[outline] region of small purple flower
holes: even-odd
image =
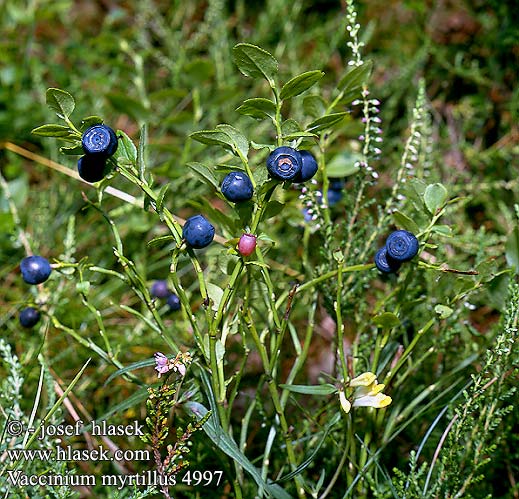
[[[154,355],[156,363],[156,367],[155,368],[158,372],[159,379],[161,375],[167,373],[170,369],[169,359],[163,354],[160,352],[156,352]]]
[[[156,352],[154,355],[156,363],[156,367],[155,368],[158,372],[158,377],[160,378],[162,374],[165,374],[172,370],[179,373],[182,377],[185,375],[187,367],[193,360],[191,354],[188,352],[179,352],[174,359],[170,359],[160,352]]]

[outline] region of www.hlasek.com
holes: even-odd
[[[105,486],[116,486],[119,490],[126,486],[174,486],[179,481],[187,485],[219,485],[223,471],[187,471],[180,477],[169,475],[162,475],[153,470],[131,475],[92,475],[56,474],[28,475],[20,469],[7,470],[7,481],[13,486],[93,486],[99,483]],[[94,449],[75,449],[68,445],[64,446],[59,444],[52,448],[38,449],[6,449],[8,459],[13,463],[36,460],[43,461],[123,461],[127,462],[136,461],[151,461],[153,456],[150,450],[134,450],[108,449],[102,445]],[[22,421],[10,420],[6,426],[6,434],[12,437],[18,437],[26,432],[30,434],[38,433],[37,440],[43,440],[47,437],[78,436],[83,432],[84,423],[80,420],[73,425],[41,425],[35,428],[27,428]],[[91,420],[89,433],[94,436],[143,436],[143,426],[136,421],[128,425],[110,425],[106,421],[98,422]]]

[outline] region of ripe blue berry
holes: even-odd
[[[105,125],[99,124],[89,128],[83,133],[82,140],[82,146],[85,154],[92,155],[98,155],[106,157],[112,156],[116,151],[118,144],[117,137],[113,129]]]
[[[333,206],[337,204],[342,198],[342,194],[343,195],[341,190],[329,189],[327,194],[328,204],[329,206]]]
[[[166,281],[164,280],[158,280],[153,283],[150,291],[152,296],[158,298],[167,298],[170,294],[170,290],[168,289],[168,285]]]
[[[309,212],[309,208],[303,208],[301,211],[302,214],[305,222],[311,222],[313,218],[313,213],[311,213]]]
[[[298,183],[304,182],[312,178],[316,173],[318,169],[318,165],[315,158],[310,151],[304,150],[299,151],[302,159],[302,166],[300,171],[292,181]]]
[[[79,176],[84,180],[91,183],[99,181],[103,179],[105,175],[104,174],[106,163],[106,158],[102,156],[92,155],[86,155],[79,158],[77,165]]]
[[[172,293],[168,296],[167,301],[167,303],[171,311],[176,311],[180,310],[181,306],[180,300],[179,298],[176,294]]]
[[[378,250],[376,254],[374,259],[376,266],[380,272],[387,274],[396,272],[401,267],[401,263],[392,259],[392,258],[388,256],[387,251],[385,246]]]
[[[411,233],[405,230],[398,230],[391,233],[388,237],[385,244],[388,256],[394,260],[399,262],[403,262],[411,260],[418,253],[419,247],[418,239]]]
[[[302,168],[302,159],[301,154],[297,150],[287,146],[277,147],[268,157],[266,162],[267,166],[267,169],[269,173],[273,178],[284,181],[294,181],[295,177],[299,174]]]
[[[201,215],[196,215],[187,220],[183,228],[183,238],[186,240],[187,244],[193,248],[202,248],[208,246],[213,240],[215,233],[215,228],[210,222]]]
[[[34,308],[30,307],[27,307],[20,311],[19,317],[19,321],[21,325],[25,328],[31,328],[39,322],[40,318],[40,312]]]
[[[35,255],[33,256],[28,256],[21,261],[20,266],[23,280],[29,284],[39,284],[45,282],[48,278],[52,270],[48,261],[46,258]]]
[[[333,190],[340,191],[343,189],[344,184],[343,180],[335,178],[334,179],[330,179],[329,188]]]
[[[222,182],[221,187],[221,191],[227,200],[234,202],[239,202],[251,199],[253,194],[253,186],[250,179],[246,173],[233,171],[229,173]]]

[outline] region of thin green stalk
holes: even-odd
[[[259,337],[251,315],[250,308],[244,314],[246,325],[252,337],[260,356],[265,374],[267,377],[267,386],[277,415],[278,415],[287,451],[288,460],[293,470],[297,467],[297,462],[291,439],[289,426],[287,422],[283,407],[279,396],[277,384],[272,374],[266,349]],[[298,474],[294,479],[296,485],[298,497],[302,499],[306,496],[302,483],[301,478]]]
[[[436,318],[431,318],[416,334],[404,352],[394,368],[389,371],[386,375],[384,382],[385,385],[388,385],[407,359],[412,352],[414,348],[418,342],[427,331],[432,327],[436,320]]]
[[[302,352],[297,357],[287,378],[285,384],[288,385],[292,384],[298,374],[305,363],[307,358],[313,335],[315,328],[315,313],[317,308],[318,300],[317,292],[313,295],[312,300],[312,304],[309,309],[308,314],[308,319],[304,341]],[[282,393],[280,401],[282,409],[285,409],[290,393],[286,388]]]

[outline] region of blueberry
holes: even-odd
[[[299,183],[304,182],[312,178],[316,173],[318,169],[318,165],[315,158],[312,153],[306,150],[301,150],[303,151],[299,151],[302,159],[302,166],[300,172],[294,177],[293,182]]]
[[[329,188],[327,196],[329,206],[333,206],[337,204],[342,198],[342,191]]]
[[[233,171],[229,173],[222,182],[221,187],[221,191],[227,200],[234,202],[239,202],[249,200],[252,198],[253,192],[253,186],[250,179],[246,173]]]
[[[201,215],[197,215],[189,218],[186,222],[183,228],[183,238],[186,240],[187,244],[193,248],[202,248],[208,246],[213,240],[215,233],[215,228],[210,222]]]
[[[417,238],[411,232],[404,230],[398,230],[391,233],[386,240],[385,246],[387,249],[387,253],[390,258],[399,262],[403,262],[411,260],[418,253],[419,247],[419,243]]]
[[[45,282],[48,278],[52,270],[47,259],[41,256],[33,255],[35,256],[28,256],[21,261],[20,266],[23,280],[29,284],[39,284]]]
[[[170,293],[167,299],[167,303],[171,311],[176,311],[180,310],[181,306],[180,300],[178,296],[174,293]]]
[[[98,155],[106,157],[112,156],[116,151],[118,144],[117,137],[113,129],[105,125],[99,124],[89,128],[83,133],[82,140],[82,146],[85,154],[92,155]]]
[[[99,181],[103,179],[105,175],[104,174],[106,163],[106,158],[102,156],[92,155],[86,155],[79,158],[77,165],[79,176],[84,180],[91,183]]]
[[[30,307],[25,307],[19,314],[19,321],[21,325],[25,328],[31,328],[37,324],[40,319],[40,312],[34,308]]]
[[[311,213],[309,212],[309,208],[303,208],[301,211],[302,214],[305,222],[311,222],[313,219],[313,213]]]
[[[252,234],[243,234],[240,238],[238,245],[238,249],[239,253],[243,256],[248,256],[252,254],[255,250],[256,246],[256,236]]]
[[[384,246],[378,250],[376,254],[374,259],[376,266],[380,272],[387,274],[396,272],[401,267],[401,263],[392,259],[387,253],[386,247]]]
[[[169,290],[167,282],[164,280],[157,280],[152,284],[150,292],[153,297],[160,298],[167,298],[170,294],[170,290]]]
[[[340,191],[343,189],[344,184],[343,180],[339,179],[330,179],[329,188],[333,190]]]
[[[302,168],[302,159],[301,154],[297,150],[287,146],[283,146],[275,149],[267,158],[267,169],[269,173],[273,178],[284,181],[294,181],[295,177],[299,174]]]

